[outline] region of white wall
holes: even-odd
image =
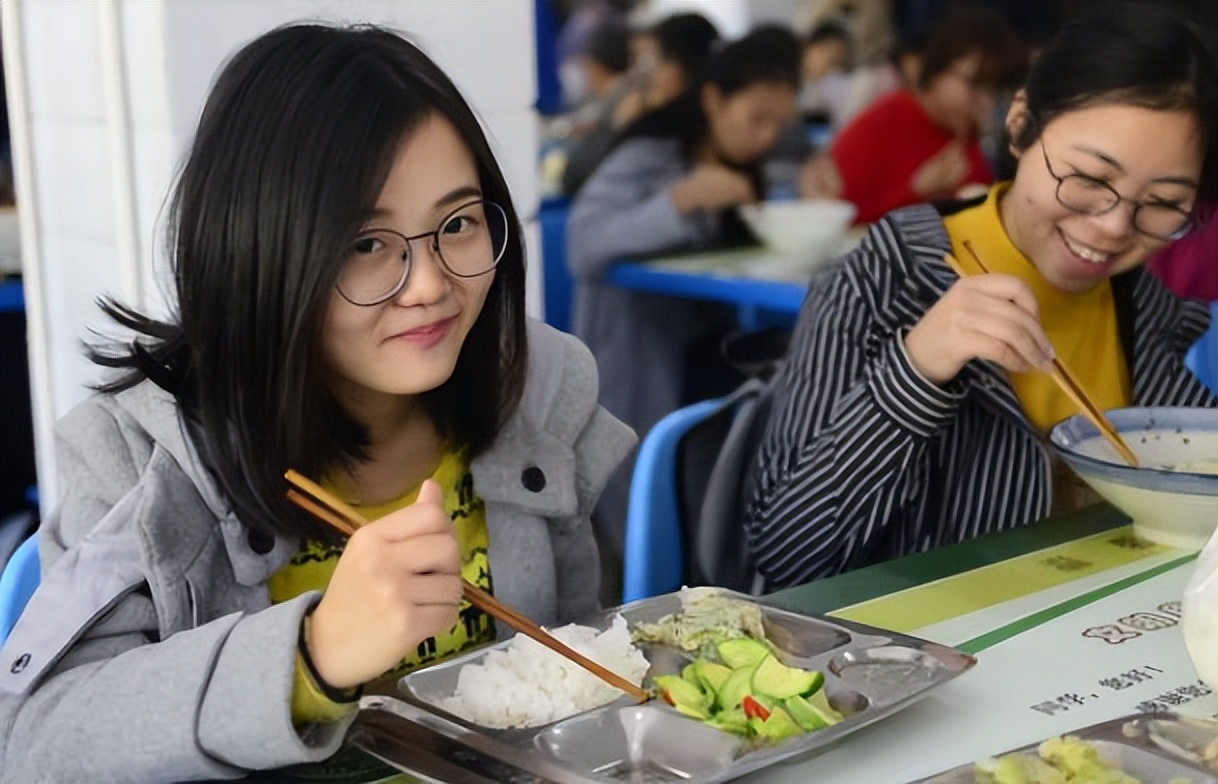
[[[691,11],[701,13],[714,23],[721,35],[728,39],[737,38],[747,33],[754,26],[763,23],[793,24],[809,5],[825,0],[649,0],[643,9],[640,21],[657,21],[675,13]]]
[[[453,78],[483,118],[522,216],[535,217],[537,205],[534,31],[530,0],[287,0],[251,2],[189,0],[4,0],[2,28],[22,244],[40,492],[45,506],[57,497],[51,429],[55,420],[86,395],[99,374],[80,352],[90,328],[105,327],[93,300],[110,293],[130,304],[159,314],[164,311],[162,205],[216,69],[236,47],[278,24],[300,18],[387,24],[409,33]],[[540,312],[540,261],[530,264],[530,310]],[[529,220],[529,247],[538,248],[535,221]]]

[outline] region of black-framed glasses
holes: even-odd
[[[442,218],[435,230],[410,236],[388,229],[375,229],[362,232],[355,240],[343,261],[337,284],[338,292],[351,303],[360,306],[372,306],[388,301],[402,291],[408,281],[412,263],[412,241],[428,239],[435,257],[449,274],[461,278],[472,278],[491,272],[502,258],[507,245],[508,223],[504,209],[496,203],[485,200],[472,200],[457,207]]]
[[[1095,216],[1107,213],[1123,201],[1133,204],[1132,225],[1138,231],[1157,240],[1170,241],[1178,239],[1189,230],[1191,222],[1190,212],[1174,205],[1154,202],[1139,202],[1123,197],[1109,184],[1101,180],[1078,173],[1060,176],[1054,172],[1042,138],[1040,144],[1048,173],[1057,181],[1056,197],[1060,204],[1074,212]]]

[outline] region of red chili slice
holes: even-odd
[[[742,707],[744,712],[747,717],[752,718],[756,717],[764,721],[769,717],[770,711],[764,706],[750,695],[745,695],[742,700]]]

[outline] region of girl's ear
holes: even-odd
[[[1030,119],[1026,98],[1026,92],[1021,87],[1013,96],[1005,121],[1005,125],[1008,135],[1009,143],[1008,148],[1011,155],[1018,160],[1024,150],[1017,146],[1017,141],[1027,127]]]

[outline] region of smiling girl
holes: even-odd
[[[891,213],[811,292],[802,312],[754,471],[746,526],[754,555],[770,586],[789,585],[1037,520],[1083,502],[1045,444],[1052,425],[1077,411],[1045,372],[1054,356],[1071,369],[1102,408],[1136,405],[1216,405],[1215,398],[1184,368],[1183,355],[1209,321],[1204,307],[1175,299],[1141,265],[1153,251],[1190,230],[1196,204],[1212,200],[1218,185],[1218,66],[1196,29],[1167,10],[1143,3],[1111,5],[1066,25],[1041,55],[1006,117],[1017,173],[976,201],[909,208]],[[967,241],[993,274],[984,274],[964,245]],[[949,252],[965,269],[959,278],[944,258]]]
[[[566,623],[597,609],[598,559],[588,516],[608,475],[636,440],[630,430],[597,406],[596,364],[582,344],[524,316],[524,247],[508,188],[474,114],[446,76],[420,50],[389,30],[298,25],[277,29],[246,46],[226,65],[212,90],[170,208],[177,307],[174,318],[158,322],[112,302],[105,309],[138,336],[127,350],[94,351],[97,361],[122,371],[105,389],[67,415],[57,429],[66,494],[40,530],[42,583],[7,642],[0,695],[0,777],[7,781],[173,780],[240,777],[254,770],[321,761],[340,749],[362,686],[490,641],[507,631],[461,601],[464,577],[544,625]],[[371,521],[344,543],[284,499],[288,468],[316,477]]]

